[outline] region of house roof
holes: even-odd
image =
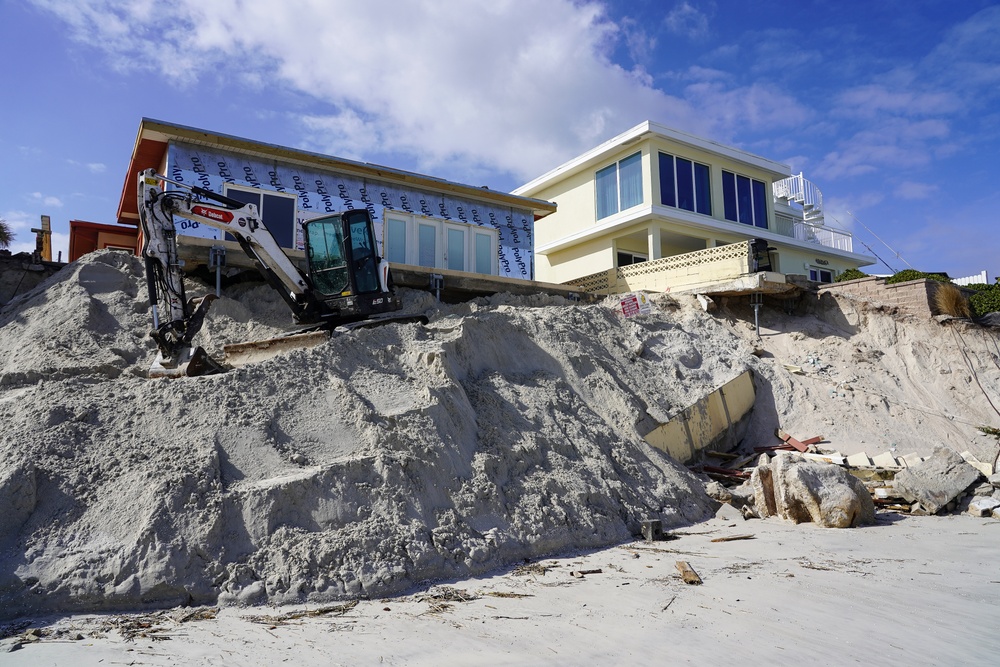
[[[134,225],[138,223],[136,188],[136,174],[148,168],[160,169],[170,141],[209,146],[228,151],[270,160],[276,159],[296,164],[345,173],[364,178],[375,178],[392,183],[431,190],[485,202],[531,210],[537,219],[557,210],[554,203],[523,196],[467,185],[393,168],[335,157],[169,123],[147,118],[142,118],[125,178],[117,212],[118,223]]]
[[[591,168],[606,161],[610,155],[619,152],[622,148],[646,139],[660,138],[723,156],[742,163],[748,164],[782,178],[789,176],[792,172],[789,166],[739,149],[670,128],[660,124],[647,120],[529,182],[515,189],[514,194],[525,196],[531,196],[548,186],[583,170]]]

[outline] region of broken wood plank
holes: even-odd
[[[731,541],[742,540],[755,539],[755,534],[743,534],[741,535],[727,536],[716,538],[711,540],[711,542],[726,542]]]
[[[749,473],[739,470],[710,465],[702,465],[700,467],[703,472],[735,477],[749,477]]]
[[[820,443],[824,440],[824,436],[815,436],[801,441],[802,444],[807,445],[811,445]]]
[[[587,570],[570,571],[570,575],[577,578],[584,578],[585,575],[596,574],[601,574],[603,570],[599,569],[591,569]]]
[[[780,429],[776,429],[776,436],[788,445],[790,445],[800,452],[805,452],[809,449],[806,445],[794,438],[789,434]]]
[[[675,565],[685,583],[691,585],[699,585],[703,583],[701,578],[688,562],[684,561],[677,561]]]
[[[754,462],[758,457],[756,452],[755,454],[745,455],[741,457],[723,465],[722,467],[728,470],[733,470],[742,468],[749,463]]]
[[[778,445],[760,446],[754,447],[754,451],[757,453],[769,452],[774,451],[796,451],[794,447],[786,444]]]

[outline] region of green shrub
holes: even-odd
[[[951,282],[948,278],[941,274],[923,272],[912,269],[906,269],[896,273],[892,276],[886,279],[886,284],[892,284],[921,279],[928,279],[943,282]]]
[[[851,268],[844,271],[835,278],[835,282],[841,282],[869,277],[867,276],[869,275],[855,268]]]
[[[990,285],[985,289],[979,290],[969,298],[969,304],[974,316],[979,317],[994,312],[1000,312],[1000,285]]]

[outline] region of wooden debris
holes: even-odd
[[[587,575],[594,574],[601,574],[603,570],[599,569],[591,569],[587,570],[582,570],[574,571],[570,572],[570,575],[577,578],[583,578]]]
[[[467,602],[478,599],[480,596],[474,593],[470,593],[464,589],[458,589],[448,586],[435,586],[423,595],[416,596],[417,602],[438,602],[442,601],[449,602]]]
[[[558,566],[558,564],[548,565],[544,565],[540,563],[530,563],[516,566],[511,572],[512,576],[544,575],[548,570]]]
[[[289,621],[304,618],[328,615],[343,615],[357,606],[359,601],[355,600],[339,605],[326,606],[315,609],[298,612],[292,612],[276,616],[250,616],[244,617],[250,622],[266,624],[272,626],[281,625]]]
[[[485,591],[484,595],[493,597],[502,598],[507,598],[518,599],[532,597],[534,596],[532,594],[516,593],[512,592],[494,591],[486,592]]]
[[[685,583],[691,585],[699,585],[703,583],[701,578],[688,562],[684,561],[677,561],[675,565]]]
[[[690,466],[691,471],[703,473],[714,480],[724,483],[739,483],[751,476],[749,472],[737,469],[716,466],[704,464]]]
[[[808,446],[794,438],[789,434],[780,429],[776,429],[776,436],[780,439],[787,445],[791,445],[796,450],[800,452],[805,452],[808,450]]]
[[[755,534],[740,534],[742,535],[726,536],[712,539],[711,542],[724,542],[742,540],[755,539]]]

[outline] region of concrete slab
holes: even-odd
[[[931,514],[935,514],[960,495],[981,477],[980,471],[967,463],[959,454],[944,446],[937,446],[931,456],[918,466],[907,468],[896,474],[894,480],[894,487],[905,499],[917,502]]]
[[[894,456],[888,452],[879,454],[872,458],[872,464],[877,467],[886,468],[899,468],[901,467]]]
[[[846,460],[847,464],[854,467],[872,467],[872,462],[866,452],[860,452],[855,454],[848,456]]]

